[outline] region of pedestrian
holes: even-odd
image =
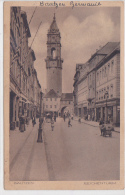
[[[101,137],[103,133],[104,122],[102,118],[101,117],[99,124],[100,131],[101,133]]]
[[[79,123],[81,123],[81,116],[79,116],[79,120],[78,118]]]
[[[56,113],[54,116],[54,120],[56,123]]]
[[[64,123],[65,121],[65,116],[66,118],[65,114],[65,112],[63,117],[64,119]]]
[[[52,116],[51,123],[51,128],[53,132],[54,129],[54,118]]]
[[[43,142],[42,137],[42,133],[44,126],[44,118],[41,116],[39,119],[39,123],[38,136],[37,142]]]
[[[32,124],[34,128],[35,121],[35,117],[33,115],[32,120]]]
[[[69,115],[68,126],[68,127],[72,126],[71,121],[71,117]]]

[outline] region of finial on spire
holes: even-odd
[[[55,20],[55,13],[54,11],[54,15],[53,19]]]

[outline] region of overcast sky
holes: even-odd
[[[40,28],[33,44],[31,48],[35,51],[36,60],[34,65],[37,72],[38,78],[43,90],[46,88],[46,68],[45,59],[47,55],[47,48],[46,44],[47,38],[47,32],[51,24],[53,19],[54,12],[55,10],[56,16],[57,25],[60,31],[61,35],[62,52],[61,56],[64,60],[62,74],[63,72],[63,80],[62,82],[63,92],[72,92],[73,88],[73,79],[75,72],[76,63],[85,63],[91,56],[99,47],[104,45],[108,42],[115,41],[120,41],[120,8],[116,7],[111,8],[101,8],[97,7],[89,8],[91,7],[79,8],[75,8],[73,9],[69,7],[54,9],[55,8],[37,7],[36,11],[30,25],[31,38],[29,38],[29,46],[30,46],[34,36],[36,32],[40,22],[42,21]],[[28,21],[29,21],[34,11],[35,7],[22,7],[22,11],[26,11]]]

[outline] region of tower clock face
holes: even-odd
[[[56,62],[54,61],[53,61],[50,63],[51,67],[55,67],[56,66]]]

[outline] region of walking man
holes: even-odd
[[[101,131],[101,135],[102,137],[104,126],[104,122],[102,118],[101,118],[99,123],[100,133]]]
[[[69,115],[68,126],[68,127],[72,126],[71,121],[71,117]]]
[[[65,114],[65,112],[63,117],[64,119],[64,123],[65,121],[65,116],[66,118]]]
[[[54,118],[52,116],[51,123],[51,128],[53,132],[54,129]]]
[[[35,117],[33,115],[32,120],[32,124],[34,128],[35,122]]]
[[[39,119],[39,123],[38,136],[37,142],[43,142],[42,137],[42,133],[44,126],[44,119],[42,115]]]

